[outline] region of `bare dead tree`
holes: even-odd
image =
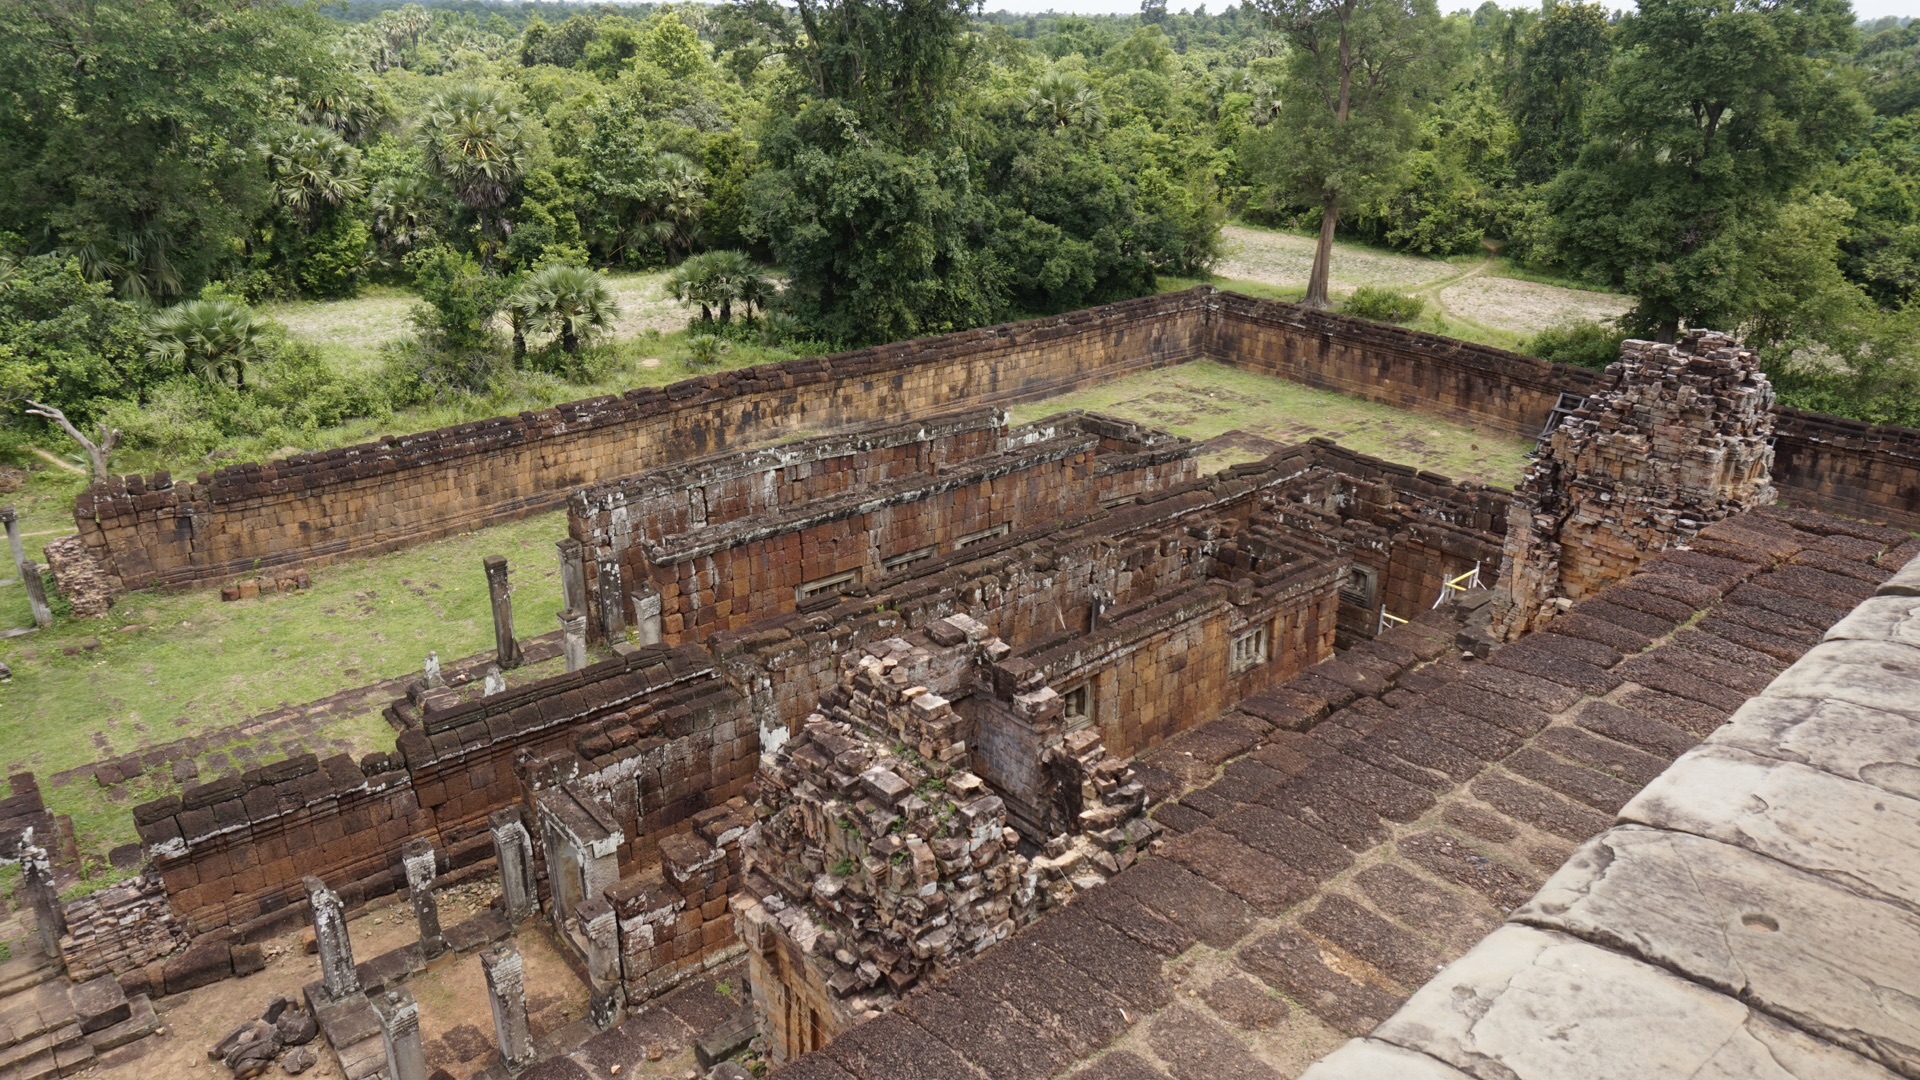
[[[111,428],[105,421],[100,421],[98,440],[87,437],[59,408],[28,400],[27,414],[50,419],[84,448],[91,463],[91,479],[97,482],[110,478],[109,457],[122,434],[119,430]]]

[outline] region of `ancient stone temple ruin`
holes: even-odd
[[[177,482],[162,476],[99,485],[79,508],[88,573],[119,587],[202,582],[376,550],[500,517],[555,509],[559,596],[536,596],[524,568],[495,557],[472,569],[492,603],[493,651],[425,674],[386,705],[392,752],[290,756],[136,806],[138,877],[79,901],[60,902],[70,877],[30,777],[15,780],[21,858],[31,856],[49,949],[95,992],[69,1064],[157,1027],[151,1001],[261,970],[261,941],[310,925],[317,977],[217,1048],[237,1072],[323,1046],[351,1079],[428,1080],[433,1001],[416,980],[457,966],[487,997],[465,1075],[653,1075],[641,1049],[692,990],[746,973],[734,999],[698,1033],[703,1069],[749,1043],[780,1080],[1475,1077],[1645,1074],[1603,1064],[1638,1038],[1547,1039],[1536,1016],[1583,1033],[1602,1013],[1572,970],[1605,970],[1614,1006],[1652,1023],[1656,999],[1676,1017],[1688,1067],[1712,1061],[1734,1026],[1821,1067],[1787,1076],[1879,1077],[1840,1053],[1915,1076],[1901,1023],[1769,983],[1754,993],[1721,985],[1676,926],[1696,909],[1751,949],[1798,949],[1802,923],[1763,895],[1714,892],[1766,869],[1747,861],[1682,897],[1674,851],[1713,842],[1824,874],[1819,836],[1764,817],[1778,796],[1912,809],[1890,762],[1910,758],[1911,607],[1920,522],[1920,438],[1777,409],[1751,355],[1720,334],[1629,346],[1605,375],[1206,289],[1045,320],[741,372]],[[1313,440],[1209,472],[1211,446],[1110,416],[1072,410],[1017,424],[1000,405],[1201,357],[1532,438],[1563,399],[1584,401],[1545,436],[1519,492],[1460,482]],[[1854,868],[1833,904],[1908,903],[1907,882]],[[1755,701],[1779,691],[1845,698],[1848,723]],[[390,895],[404,944],[371,945],[353,916]],[[542,1024],[537,1003],[558,980],[583,1004],[566,1025]],[[446,888],[480,884],[497,900],[477,913],[446,904]],[[1513,971],[1552,989],[1537,1005],[1512,1005]],[[1506,1001],[1484,1027],[1461,1001]],[[1622,887],[1592,868],[1622,857]]]
[[[1008,938],[1014,931],[1118,872],[1148,850],[1159,828],[1144,816],[1145,792],[1124,760],[1108,758],[1097,730],[1067,731],[1062,698],[1036,676],[993,666],[1012,650],[971,617],[956,615],[929,624],[924,633],[870,644],[845,662],[840,683],[764,767],[755,787],[757,826],[748,847],[746,886],[734,900],[772,1053],[777,1061],[812,1050],[855,1023],[886,1009],[924,975],[941,971]],[[1006,744],[1013,753],[980,756],[999,782],[989,783],[969,768],[974,737]]]
[[[1611,382],[1546,436],[1514,499],[1502,560],[1503,598],[1495,630],[1504,640],[1519,637],[1567,606],[1627,574],[1651,555],[1692,538],[1704,525],[1773,501],[1773,392],[1754,355],[1725,334],[1695,330],[1674,345],[1632,340],[1623,344],[1620,359],[1606,370]]]

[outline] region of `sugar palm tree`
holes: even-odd
[[[147,321],[148,355],[158,362],[173,364],[212,383],[229,384],[239,389],[245,383],[247,364],[262,352],[266,326],[246,305],[222,298],[187,301],[161,311]]]
[[[373,231],[382,248],[391,253],[404,253],[426,244],[433,237],[436,203],[436,191],[431,181],[419,176],[401,175],[384,179],[374,186],[369,197]]]
[[[603,276],[587,268],[561,265],[550,265],[532,273],[509,300],[510,318],[517,311],[527,324],[557,331],[562,349],[569,353],[578,353],[591,338],[610,329],[620,310]]]
[[[1105,115],[1098,92],[1084,80],[1069,74],[1056,73],[1045,76],[1028,92],[1026,115],[1030,121],[1041,124],[1056,133],[1071,125],[1093,125]]]
[[[319,90],[302,105],[299,111],[300,121],[328,128],[350,143],[361,144],[377,133],[386,120],[376,88],[371,82],[362,79],[351,83],[344,82]]]
[[[366,190],[358,173],[359,153],[331,129],[311,124],[291,126],[266,150],[275,198],[307,226],[322,208],[337,208]]]
[[[429,103],[419,132],[428,165],[467,207],[480,214],[506,205],[525,172],[527,151],[523,119],[498,89],[470,83],[444,93]]]
[[[693,256],[683,261],[668,277],[667,288],[673,298],[684,303],[701,305],[701,322],[712,322],[716,307],[722,324],[730,323],[733,303],[743,303],[750,318],[756,306],[764,307],[773,292],[772,284],[746,254],[732,250],[716,250]]]

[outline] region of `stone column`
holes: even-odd
[[[618,945],[618,927],[613,907],[602,895],[583,902],[575,913],[586,944],[586,959],[590,992],[589,1019],[597,1030],[606,1030],[617,1020],[623,997]]]
[[[14,566],[17,570],[26,562],[21,535],[19,529],[17,512],[15,506],[0,507],[0,521],[4,526]]]
[[[358,992],[360,987],[341,899],[317,877],[307,876],[303,880],[311,908],[325,991],[330,999],[336,1001]]]
[[[36,625],[42,628],[51,627],[53,620],[46,593],[44,580],[39,566],[31,560],[26,560],[17,565],[28,598],[31,611]]]
[[[497,662],[502,669],[510,669],[519,666],[523,661],[520,648],[514,635],[507,562],[503,556],[487,556],[483,562],[488,583],[496,638]]]
[[[585,581],[584,548],[580,541],[569,538],[556,542],[559,560],[562,590],[563,609],[585,613],[589,610],[587,587]]]
[[[489,821],[501,877],[503,910],[509,925],[517,924],[532,915],[537,897],[530,837],[514,808],[505,808],[492,812]]]
[[[533,1063],[534,1052],[527,1013],[522,957],[510,942],[481,955],[481,959],[502,1056],[510,1074],[518,1074]]]
[[[577,671],[587,666],[587,616],[584,610],[569,608],[558,613],[563,635],[563,651],[567,672]]]
[[[64,968],[64,958],[59,942],[67,931],[63,910],[53,878],[49,856],[44,848],[28,843],[21,848],[22,889],[34,914],[37,932],[46,955]]]
[[[604,641],[611,643],[624,640],[626,627],[625,614],[623,608],[623,587],[620,563],[617,555],[610,552],[597,559],[597,589],[599,605],[599,630]]]
[[[411,994],[403,990],[387,991],[384,1003],[376,1006],[376,1013],[380,1021],[386,1054],[389,1080],[427,1080],[428,1075],[417,1005]]]
[[[402,863],[407,882],[410,902],[418,923],[421,947],[424,958],[430,960],[444,954],[449,947],[442,933],[436,899],[433,894],[433,884],[436,874],[436,856],[432,844],[423,838],[407,841],[402,850]]]
[[[661,593],[650,583],[644,583],[631,594],[635,618],[635,642],[640,645],[652,645],[661,643],[663,628]]]

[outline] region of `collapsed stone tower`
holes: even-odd
[[[1514,497],[1504,546],[1494,632],[1510,641],[1538,627],[1566,606],[1625,576],[1650,555],[1691,539],[1705,524],[1772,501],[1773,391],[1754,354],[1729,335],[1696,329],[1672,345],[1636,340],[1623,342],[1620,359],[1608,368],[1611,386],[1595,394],[1547,437]]]
[[[827,693],[793,738],[764,760],[755,791],[756,826],[748,833],[747,885],[731,902],[749,957],[749,977],[770,1055],[777,1063],[807,1053],[854,1024],[884,1011],[917,982],[997,944],[1076,893],[1103,883],[1151,848],[1159,827],[1145,817],[1146,795],[1128,762],[1108,756],[1097,730],[1058,733],[1032,763],[1049,795],[1043,836],[1023,836],[993,786],[968,768],[972,732],[994,691],[979,678],[984,667],[1010,650],[975,620],[958,614],[936,623],[932,631],[951,646],[919,634],[874,643],[844,661],[841,684]],[[1042,685],[1002,703],[1020,715],[1000,722],[1059,727],[1060,695]]]

